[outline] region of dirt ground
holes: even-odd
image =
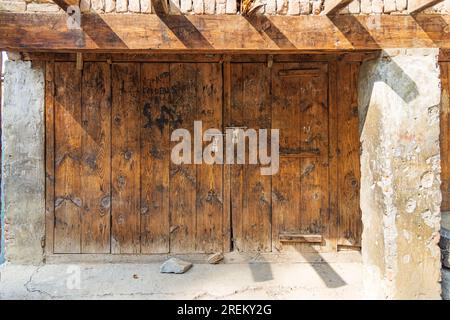
[[[29,266],[5,264],[0,267],[0,299],[364,299],[362,287],[362,267],[358,257],[351,259],[321,259],[321,261],[291,261],[284,259],[254,259],[250,261],[239,261],[230,262],[229,258],[223,263],[215,265],[204,263],[196,263],[186,274],[163,274],[159,272],[160,262],[138,263],[68,263],[46,264],[39,266]]]

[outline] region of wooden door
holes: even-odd
[[[255,129],[280,129],[280,168],[278,173],[272,176],[261,176],[258,165],[234,165],[231,169],[231,200],[233,243],[237,251],[281,251],[286,244],[301,244],[306,243],[331,248],[330,233],[331,218],[330,201],[329,148],[328,67],[327,63],[274,63],[271,69],[264,63],[231,64],[231,107],[230,126],[240,126]]]
[[[74,62],[47,62],[46,67],[46,210],[47,224],[46,245],[49,253],[104,253],[127,254],[182,253],[207,253],[232,249],[245,252],[275,252],[294,247],[299,250],[335,250],[337,246],[356,247],[360,245],[361,223],[359,204],[359,143],[356,87],[359,63],[342,61],[306,62],[280,62],[298,60],[291,57],[278,57],[271,67],[267,62],[182,63],[174,62],[128,63],[85,62],[83,70],[77,70]],[[170,135],[177,128],[185,128],[193,135],[194,120],[202,120],[203,130],[210,128],[224,129],[228,126],[280,130],[280,170],[273,176],[261,175],[260,166],[247,163],[243,165],[175,164],[170,159],[171,150],[177,142],[170,141]]]
[[[442,196],[441,211],[450,211],[450,119],[449,115],[450,105],[450,62],[441,62],[440,64],[442,89],[440,119],[440,128],[441,172],[441,188]]]
[[[175,143],[170,140],[171,132],[178,128],[185,128],[193,135],[194,120],[202,120],[204,128],[222,129],[222,68],[220,63],[126,63],[85,62],[83,70],[77,70],[74,62],[58,62],[48,66],[52,77],[47,79],[48,88],[57,88],[49,93],[48,101],[54,101],[47,109],[47,147],[48,202],[48,212],[53,215],[52,221],[53,253],[106,253],[129,254],[215,252],[223,250],[223,165],[189,164],[174,165],[170,159],[171,148]]]
[[[331,222],[330,198],[329,149],[330,145],[329,128],[328,81],[328,65],[324,63],[277,63],[272,69],[272,128],[280,129],[280,170],[278,174],[273,176],[272,188],[273,196],[272,218],[273,224],[273,251],[281,251],[284,245],[290,244],[301,247],[305,244],[310,244],[322,246],[330,245],[329,236]]]
[[[232,226],[233,245],[235,250],[247,252],[252,251],[260,251],[264,252],[271,251],[271,207],[272,201],[271,176],[262,176],[258,165],[248,164],[248,148],[246,148],[246,164],[242,165],[237,164],[231,165],[230,183]],[[240,127],[246,127],[250,129],[271,128],[270,81],[270,70],[265,63],[232,63],[231,68],[231,107],[229,111],[229,126]]]

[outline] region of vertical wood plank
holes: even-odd
[[[339,211],[339,236],[338,245],[345,246],[359,246],[361,237],[362,228],[361,215],[359,203],[360,172],[359,159],[359,121],[357,95],[357,80],[359,67],[359,63],[340,62],[338,66],[338,88],[343,93],[338,96],[338,146],[339,150],[338,169],[339,179],[338,183]]]
[[[224,194],[223,219],[223,252],[230,252],[232,248],[231,219],[231,165],[227,164],[225,160],[224,160],[223,170],[224,170],[223,176]],[[223,122],[223,132],[226,133],[226,127],[231,125],[231,97],[232,93],[231,88],[232,82],[230,57],[226,56],[223,63],[223,80],[224,84],[223,89],[223,116],[222,114]],[[224,159],[225,159],[225,136],[224,138]]]
[[[322,76],[314,77],[302,77],[300,80],[300,88],[301,132],[300,136],[301,142],[300,148],[307,151],[315,149],[318,153],[317,157],[301,158],[301,184],[302,188],[301,197],[300,226],[301,224],[300,232],[307,234],[319,234],[326,235],[329,226],[326,223],[329,210],[329,188],[328,169],[329,163],[328,112],[328,81],[326,65],[320,64],[310,66],[322,69]]]
[[[271,176],[263,176],[260,171],[261,165],[248,164],[248,156],[244,167],[244,195],[243,208],[244,212],[243,221],[243,230],[246,247],[245,251],[256,251],[267,252],[271,251],[271,207],[272,203],[271,190]],[[253,129],[258,133],[260,129],[269,129],[269,137],[270,135],[271,122],[270,87],[270,70],[265,63],[243,64],[244,83],[243,88],[244,116],[245,124],[248,128]],[[270,145],[270,141],[263,141],[261,143]],[[249,146],[247,144],[246,151],[248,155]]]
[[[441,96],[440,129],[441,171],[441,186],[442,198],[441,211],[450,211],[450,141],[449,137],[450,133],[450,119],[449,115],[450,109],[450,82],[449,78],[450,70],[450,62],[440,62],[442,94]]]
[[[299,169],[301,159],[294,159],[282,157],[280,160],[280,169],[278,174],[273,176],[272,181],[272,235],[272,250],[275,252],[279,252],[283,249],[282,244],[279,240],[280,232],[285,233],[298,233],[300,206],[300,192],[301,188],[300,179],[301,178]]]
[[[196,164],[174,164],[171,160],[170,168],[170,252],[177,253],[189,253],[196,252],[196,217],[197,213],[196,204],[197,183],[196,168]],[[170,131],[180,128],[189,130],[192,140],[194,131],[194,121],[197,120],[197,103],[196,94],[197,68],[196,64],[188,63],[172,63],[170,66],[170,107],[175,116],[174,121],[170,125]],[[172,147],[180,142],[171,142]],[[191,152],[191,158],[193,161],[193,152]],[[191,139],[191,148],[193,142]]]
[[[329,232],[327,238],[330,247],[335,251],[337,250],[338,234],[339,207],[338,204],[338,191],[339,189],[338,180],[338,113],[337,96],[339,87],[337,85],[337,66],[338,62],[334,60],[329,63],[328,68],[328,81],[329,83],[328,88],[329,124],[329,187],[330,201],[327,223],[329,226]]]
[[[237,251],[257,251],[266,252],[271,251],[271,176],[262,176],[260,172],[260,165],[248,164],[248,140],[246,146],[246,164],[234,164],[231,170],[232,191],[231,200],[234,244]],[[247,64],[232,64],[232,105],[231,118],[234,126],[245,126],[254,130],[271,128],[270,83],[270,70],[264,63],[251,63]]]
[[[327,64],[321,63],[303,63],[278,63],[274,64],[272,76],[272,126],[280,129],[280,174],[273,177],[273,233],[273,249],[279,251],[284,248],[279,240],[280,233],[289,234],[319,234],[328,240],[330,211],[329,206],[329,142],[328,85]],[[303,69],[319,69],[321,73],[317,76],[302,74]],[[303,245],[294,244],[295,249],[302,250],[312,250]],[[322,246],[321,250],[330,250],[329,241],[325,241]],[[281,76],[289,70],[298,74],[287,77]]]
[[[280,170],[279,174],[273,177],[273,229],[273,250],[282,251],[282,245],[279,241],[279,233],[298,233],[301,222],[300,209],[302,189],[300,182],[300,167],[303,160],[292,157],[301,152],[300,148],[301,119],[300,97],[304,94],[303,90],[300,86],[300,81],[298,77],[291,77],[283,78],[279,76],[279,71],[299,68],[297,63],[275,63],[272,72],[272,112],[273,116],[272,123],[273,128],[280,130]]]
[[[45,158],[46,176],[45,183],[46,197],[45,201],[46,213],[45,236],[46,234],[45,249],[46,254],[52,254],[54,251],[54,222],[55,218],[54,214],[55,198],[55,174],[54,170],[55,160],[55,142],[54,103],[54,94],[55,90],[54,85],[54,62],[46,62],[45,73],[46,71],[45,100]]]
[[[110,253],[111,187],[111,81],[110,68],[107,63],[96,62],[84,63],[82,82],[82,164],[80,173],[81,177],[81,189],[83,209],[82,222],[82,253]]]
[[[283,249],[282,244],[279,240],[279,233],[298,233],[300,224],[300,210],[302,186],[299,181],[301,177],[300,172],[301,159],[295,157],[300,151],[300,140],[301,124],[299,79],[296,77],[280,78],[278,73],[282,70],[296,69],[299,65],[290,63],[275,63],[272,69],[272,127],[280,130],[280,169],[278,174],[273,177],[273,183],[272,192],[273,196],[272,219],[273,224],[272,239],[272,246],[274,251],[280,251]]]
[[[119,254],[125,253],[130,254],[140,253],[140,145],[140,63],[121,63],[112,65],[112,142],[112,206],[111,247],[112,253]]]
[[[169,126],[169,120],[175,117],[170,107],[170,75],[169,64],[163,63],[149,63],[141,65],[142,98],[140,113],[141,161],[141,252],[145,254],[152,253],[169,253],[169,230],[170,226],[169,215],[169,174],[170,154],[169,141],[170,137]]]
[[[81,253],[81,218],[82,210],[81,179],[80,175],[81,167],[81,146],[82,136],[81,113],[81,72],[75,69],[75,63],[61,62],[63,63],[55,63],[55,132],[55,220],[54,249],[55,253]]]
[[[197,166],[197,227],[196,250],[207,253],[221,251],[223,247],[222,236],[223,202],[223,168],[222,164],[204,164]],[[222,129],[222,72],[220,64],[214,63],[198,63],[197,90],[197,103],[198,117],[202,122],[204,130],[211,128]],[[204,149],[210,142],[203,142]]]
[[[243,165],[231,164],[230,167],[230,173],[231,185],[234,186],[230,196],[231,206],[231,214],[232,238],[233,248],[237,251],[244,251],[243,218],[243,169]],[[243,114],[244,110],[243,99],[243,63],[231,63],[231,107],[229,111],[230,115],[230,126],[243,126],[244,124]]]

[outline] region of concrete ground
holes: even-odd
[[[184,274],[159,274],[160,262],[138,263],[93,263],[81,262],[77,264],[60,263],[37,266],[29,266],[5,264],[0,267],[0,299],[363,299],[362,280],[362,267],[358,258],[314,261],[287,261],[290,259],[278,259],[282,262],[270,262],[271,259],[254,259],[246,262],[238,260],[231,263],[228,257],[224,263],[213,265],[202,263],[195,263],[192,269]]]

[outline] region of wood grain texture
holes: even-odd
[[[223,177],[223,192],[224,196],[223,213],[223,252],[229,252],[232,250],[232,246],[231,203],[231,165],[224,162],[223,168],[224,172]],[[225,57],[228,58],[223,63],[223,95],[224,99],[223,104],[223,120],[222,118],[223,125],[222,129],[225,133],[226,127],[231,125],[231,93],[232,84],[231,71],[231,65],[229,57]]]
[[[338,117],[339,107],[337,103],[338,96],[340,93],[339,88],[337,85],[338,79],[341,75],[338,71],[338,60],[328,62],[328,78],[329,88],[328,95],[329,117],[329,168],[329,188],[330,200],[327,224],[329,225],[327,238],[329,246],[335,251],[337,250],[338,234],[339,206],[338,190],[340,189],[338,174]],[[354,139],[359,139],[359,135],[353,135]]]
[[[140,63],[121,63],[112,65],[112,133],[111,137],[112,161],[111,178],[112,190],[111,249],[112,253],[120,254],[125,253],[129,254],[140,253],[140,196],[140,129]]]
[[[248,147],[248,141],[246,141],[245,164],[234,164],[231,169],[231,193],[234,248],[239,251],[259,251],[264,252],[271,251],[271,176],[261,176],[259,165],[249,164]],[[254,130],[271,128],[271,109],[269,96],[270,90],[270,70],[265,63],[253,63],[251,64],[232,64],[232,107],[231,122],[233,126],[244,126]]]
[[[325,240],[328,240],[329,232],[328,216],[330,211],[329,204],[329,179],[328,90],[327,64],[311,63],[275,63],[272,72],[272,127],[280,129],[280,174],[273,177],[273,218],[274,223],[273,242],[273,249],[280,252],[283,248],[278,235],[282,233],[313,234],[323,235]],[[279,74],[298,69],[320,69],[322,73],[318,76],[311,75],[307,77],[300,73],[298,77],[280,77]],[[323,245],[329,246],[329,241],[325,241]],[[308,156],[299,156],[306,152]]]
[[[169,175],[170,153],[169,142],[170,134],[169,120],[174,118],[173,110],[170,109],[170,77],[169,64],[143,64],[141,68],[142,98],[140,114],[141,158],[141,166],[140,170],[141,180],[141,253],[169,253],[169,232],[170,226],[169,205]]]
[[[130,50],[143,51],[209,51],[224,50],[228,51],[293,52],[300,50],[343,50],[397,48],[420,48],[427,47],[450,48],[449,15],[385,15],[375,16],[357,15],[315,16],[302,15],[298,16],[259,16],[245,17],[241,15],[171,15],[109,14],[104,15],[90,14],[83,14],[82,30],[67,30],[66,15],[38,13],[32,14],[1,12],[0,17],[0,48],[10,50],[59,50],[126,51]]]
[[[269,56],[264,54],[232,53],[234,54],[222,53],[197,53],[193,52],[189,53],[136,53],[132,51],[126,53],[116,53],[118,52],[103,53],[83,52],[83,61],[88,62],[134,62],[138,63],[155,62],[193,63],[208,62],[224,63],[227,61],[232,62],[243,62],[247,63],[256,62],[267,62]],[[366,50],[368,51],[342,52],[310,51],[294,54],[277,54],[273,55],[273,62],[306,61],[334,61],[339,58],[346,61],[359,62],[369,59],[374,59],[379,56],[380,50]],[[28,51],[23,53],[23,59],[32,61],[37,60],[63,62],[76,61],[76,53],[58,52],[32,52]],[[450,60],[450,55],[448,50],[440,50],[440,57],[441,61]]]
[[[316,243],[320,244],[324,241],[322,235],[304,234],[306,235],[298,234],[289,234],[283,233],[279,235],[280,242],[302,243]]]
[[[197,228],[196,251],[212,253],[211,252],[223,251],[223,236],[222,232],[223,206],[223,165],[219,163],[210,164],[204,163],[197,166],[197,197],[196,201],[197,211]],[[222,128],[222,73],[221,64],[197,64],[198,73],[197,84],[197,100],[198,120],[202,121],[203,129],[214,128],[218,129]],[[215,137],[213,135],[208,142],[203,141],[203,150],[210,144]]]
[[[110,253],[111,190],[111,85],[110,66],[105,63],[85,63],[83,68],[82,85],[82,111],[82,163],[80,172],[81,186],[80,190],[82,205],[82,236],[81,241],[82,253]]]
[[[131,62],[111,63],[85,60],[82,72],[76,69],[76,62],[47,62],[46,67],[46,201],[47,253],[104,253],[127,254],[179,253],[208,253],[233,249],[246,252],[284,251],[288,245],[307,252],[310,245],[296,241],[284,241],[283,235],[303,235],[320,236],[321,244],[314,243],[314,248],[324,251],[335,251],[338,246],[359,247],[361,234],[361,214],[359,208],[359,141],[356,87],[359,64],[351,59],[303,62],[291,62],[299,56],[276,56],[270,68],[266,56],[252,58],[245,63],[228,61],[221,62],[159,62],[149,63]],[[193,133],[194,120],[203,120],[203,129],[235,126],[256,129],[280,128],[280,171],[274,176],[261,176],[260,165],[248,164],[248,151],[245,164],[221,165],[216,164],[176,165],[170,161],[171,148],[178,142],[170,142],[170,132],[182,127]],[[448,99],[448,63],[441,63],[444,106],[441,111],[441,131],[448,131],[449,124],[445,104]],[[442,162],[443,209],[450,207],[445,191],[449,184],[447,162]],[[446,135],[441,134],[441,147],[443,160],[450,147]],[[320,70],[306,75],[300,70]],[[203,142],[204,148],[211,142]]]
[[[197,192],[197,166],[194,164],[175,164],[170,162],[170,251],[174,253],[191,252],[189,253],[197,252],[196,246],[197,228],[197,208],[196,204]],[[172,122],[170,130],[172,131],[181,128],[189,130],[192,137],[194,132],[194,121],[198,120],[197,103],[197,81],[198,73],[197,64],[175,63],[170,64],[170,89],[171,87],[170,105],[177,121]],[[175,146],[178,142],[171,142],[171,147]],[[193,151],[191,155],[193,160]]]
[[[45,69],[45,145],[45,166],[46,170],[45,177],[45,206],[46,210],[45,215],[45,238],[46,236],[45,250],[46,254],[52,254],[54,250],[54,238],[55,216],[55,118],[55,107],[54,94],[55,90],[54,83],[54,75],[55,67],[53,62],[47,62]]]
[[[362,225],[361,218],[361,211],[359,206],[360,174],[360,154],[359,131],[359,122],[357,92],[359,63],[354,63],[340,62],[338,65],[338,72],[339,76],[337,86],[338,90],[342,93],[338,95],[338,117],[337,121],[338,127],[338,177],[339,226],[338,224],[339,232],[338,245],[353,246],[359,246],[361,242]]]
[[[76,70],[75,63],[55,63],[55,96],[54,101],[55,105],[55,220],[54,253],[81,253],[81,219],[83,207],[81,190],[82,142],[83,135],[81,113],[81,72]]]

